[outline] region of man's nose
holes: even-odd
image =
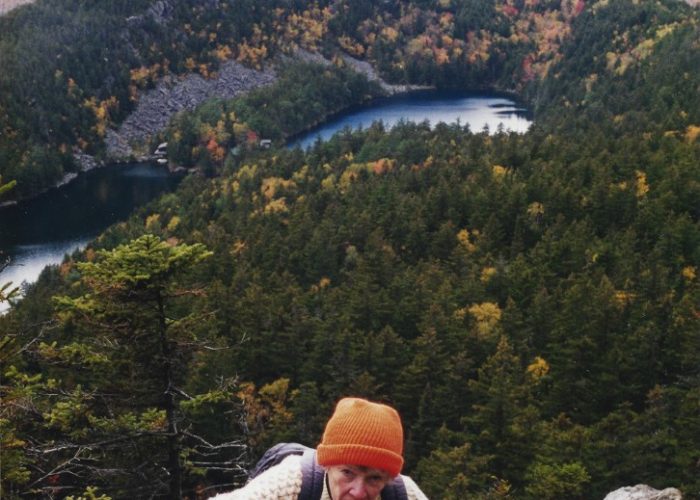
[[[352,497],[357,500],[364,500],[368,499],[368,494],[364,478],[360,477],[356,477],[351,484],[350,493]]]

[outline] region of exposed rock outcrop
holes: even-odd
[[[412,90],[424,89],[430,87],[414,85],[400,85],[390,84],[383,80],[369,62],[356,59],[348,55],[343,55],[343,59],[353,70],[366,76],[368,80],[377,82],[383,90],[389,94],[393,94],[405,92]]]
[[[377,82],[384,92],[390,95],[415,90],[430,88],[430,87],[418,85],[392,84],[388,83],[381,78],[373,66],[368,62],[357,59],[347,54],[343,54],[342,59],[352,70],[363,75],[370,81]],[[326,58],[319,53],[310,52],[302,49],[297,49],[294,54],[294,58],[307,62],[326,65],[332,64],[332,61]]]
[[[136,109],[120,126],[117,130],[108,130],[105,140],[107,148],[107,161],[141,160],[149,153],[144,148],[152,137],[164,129],[173,115],[182,110],[192,110],[206,100],[214,97],[230,99],[255,88],[270,84],[277,78],[273,69],[258,71],[244,66],[234,61],[226,61],[221,67],[215,78],[205,79],[195,73],[182,78],[171,76],[160,81],[155,88],[142,94]],[[353,70],[363,74],[371,81],[377,81],[388,95],[426,87],[389,84],[382,80],[369,63],[346,55],[342,57]],[[323,64],[332,64],[329,60],[317,53],[298,50],[293,56],[298,59]]]
[[[73,158],[77,165],[79,166],[81,171],[85,172],[102,165],[103,164],[99,162],[92,156],[76,150],[73,154]],[[69,181],[74,177],[71,177],[67,179]],[[65,184],[67,182],[63,182],[59,185]],[[70,175],[77,175],[75,174],[67,174]]]
[[[142,94],[135,111],[127,117],[117,130],[109,130],[105,138],[108,161],[123,161],[136,158],[146,152],[144,151],[134,152],[134,146],[145,145],[151,137],[164,129],[173,115],[182,110],[192,110],[206,100],[215,97],[229,99],[255,88],[272,83],[276,77],[273,70],[258,71],[246,67],[234,61],[224,62],[215,78],[206,79],[195,73],[183,78],[167,77],[160,81],[155,88]]]
[[[603,500],[682,500],[682,493],[676,488],[667,488],[663,490],[657,490],[647,485],[641,484],[631,487],[623,487],[608,494]]]
[[[35,0],[2,0],[0,3],[0,15],[4,15],[11,10],[21,5],[33,2]]]
[[[172,0],[157,0],[142,14],[130,16],[126,19],[127,27],[130,29],[140,29],[149,18],[156,23],[160,25],[166,25],[172,18],[174,7]],[[123,34],[128,37],[128,32]]]

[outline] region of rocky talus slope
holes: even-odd
[[[191,74],[184,77],[168,77],[159,82],[156,88],[145,92],[141,95],[136,110],[116,129],[109,130],[105,139],[107,150],[107,161],[122,161],[143,159],[149,152],[147,147],[151,138],[165,128],[173,115],[184,110],[191,110],[211,98],[232,98],[255,88],[275,82],[275,71],[268,67],[262,72],[244,66],[234,61],[227,61],[221,67],[215,78],[205,79],[197,74]],[[405,85],[390,85],[382,80],[369,63],[345,56],[344,61],[356,71],[365,74],[370,80],[377,81],[387,94],[402,92],[422,87]],[[297,59],[324,64],[332,63],[320,55],[300,50],[293,57]]]
[[[208,99],[215,97],[229,99],[249,90],[272,83],[276,78],[273,70],[258,71],[244,66],[234,61],[228,61],[223,64],[215,78],[205,79],[197,74],[191,74],[181,79],[174,77],[164,78],[155,88],[144,93],[141,97],[135,111],[115,130],[109,130],[105,139],[107,147],[107,161],[122,161],[137,158],[148,152],[144,147],[152,136],[163,130],[172,116],[180,111],[193,109]]]
[[[136,110],[115,130],[109,130],[106,137],[107,161],[124,161],[141,157],[147,153],[148,141],[156,134],[164,129],[173,115],[184,110],[191,110],[211,98],[232,98],[252,89],[272,83],[276,77],[274,71],[270,69],[259,71],[246,67],[234,61],[227,61],[221,67],[215,78],[205,79],[197,74],[191,74],[183,78],[168,77],[159,82],[155,89],[149,90],[141,95]]]

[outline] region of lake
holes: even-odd
[[[111,224],[127,219],[134,210],[163,193],[174,190],[181,177],[170,174],[166,168],[147,164],[110,165],[89,171],[65,186],[51,190],[37,198],[15,205],[0,208],[0,250],[11,258],[11,263],[0,275],[0,283],[11,281],[16,285],[35,281],[46,265],[60,263],[65,255],[83,247]]]
[[[135,209],[163,193],[174,190],[180,178],[168,174],[167,169],[145,164],[111,165],[93,170],[82,175],[68,185],[50,191],[36,199],[13,206],[0,208],[0,250],[11,257],[11,265],[0,274],[0,283],[11,281],[15,284],[35,281],[45,265],[60,263],[65,255],[83,247],[110,225],[126,219]],[[366,128],[379,119],[388,128],[402,120],[420,122],[427,120],[432,126],[439,122],[468,124],[476,133],[487,126],[493,134],[501,124],[507,131],[526,132],[531,123],[527,110],[511,99],[500,95],[433,91],[419,91],[376,100],[369,104],[335,116],[325,124],[302,135],[289,144],[293,147],[297,145],[307,148],[320,138],[325,139],[346,128]]]
[[[328,122],[290,141],[290,147],[298,146],[306,150],[318,139],[327,140],[334,134],[348,127],[352,129],[366,128],[376,121],[382,121],[385,126],[389,128],[401,121],[422,122],[426,120],[433,126],[439,122],[469,124],[471,131],[478,132],[487,126],[492,134],[502,125],[505,130],[521,133],[527,132],[531,124],[530,112],[510,98],[493,94],[422,90],[375,100],[369,104],[338,115]]]

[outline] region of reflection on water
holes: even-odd
[[[123,172],[122,176],[126,177],[145,178],[149,178],[158,179],[168,175],[164,168],[156,167],[155,168],[151,165],[147,164],[136,164],[127,169]]]
[[[135,208],[144,204],[161,194],[174,189],[180,179],[169,174],[167,169],[145,164],[130,164],[109,166],[88,172],[62,188],[52,190],[36,199],[0,209],[0,253],[11,257],[11,264],[0,273],[0,285],[12,280],[14,285],[35,281],[45,265],[60,263],[65,255],[83,247],[109,225],[127,218]]]
[[[173,190],[179,179],[169,174],[166,169],[144,164],[110,166],[91,171],[60,189],[54,189],[37,199],[18,205],[0,209],[0,254],[11,256],[12,264],[0,274],[0,284],[11,281],[16,285],[35,281],[45,265],[61,263],[64,256],[85,245],[108,226],[128,217],[134,210],[164,192]],[[527,111],[511,100],[502,96],[469,94],[439,91],[422,91],[378,100],[365,107],[345,113],[292,142],[290,146],[308,147],[319,138],[326,139],[347,127],[354,129],[369,127],[373,122],[381,120],[387,128],[402,120],[417,122],[428,121],[432,127],[439,122],[468,124],[473,131],[480,131],[487,127],[493,133],[501,126],[506,130],[525,133],[531,124]]]
[[[32,282],[36,280],[43,269],[47,264],[60,264],[66,254],[70,254],[75,250],[84,248],[97,234],[63,241],[58,241],[45,244],[25,245],[20,245],[13,247],[14,254],[9,266],[0,274],[0,283],[12,282],[16,287],[23,282]]]
[[[527,110],[516,104],[513,100],[503,97],[440,91],[423,91],[376,100],[370,107],[357,109],[342,115],[290,142],[290,147],[298,146],[304,149],[308,148],[318,139],[327,140],[334,134],[346,128],[356,129],[369,127],[373,122],[381,121],[388,129],[401,121],[421,122],[426,121],[432,126],[440,122],[451,123],[469,124],[471,130],[478,132],[487,127],[493,134],[501,125],[504,130],[522,133],[527,131],[531,123]]]

